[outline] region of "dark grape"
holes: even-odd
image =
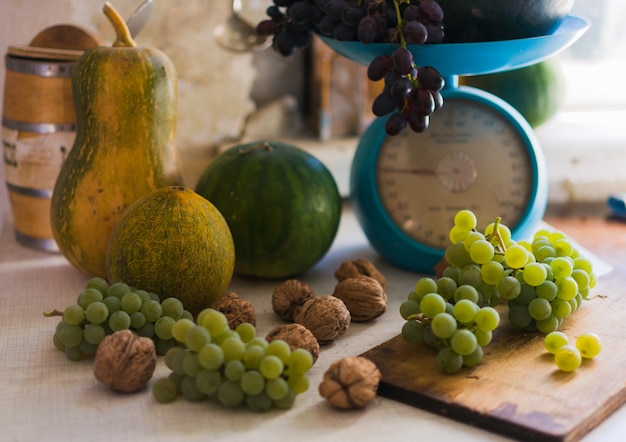
[[[396,49],[392,55],[393,62],[394,68],[397,73],[401,75],[406,75],[410,73],[414,65],[412,53],[406,48],[401,47]]]
[[[433,98],[434,106],[435,104],[434,111],[435,111],[439,110],[443,105],[443,98],[440,92],[438,91],[429,90],[429,91]]]
[[[391,57],[385,53],[374,58],[370,63],[368,67],[367,74],[368,78],[372,81],[378,81],[384,78],[386,73],[393,67],[393,63]]]
[[[404,35],[406,40],[408,44],[423,44],[427,41],[428,37],[428,31],[426,27],[419,21],[414,20],[407,22],[404,28]]]
[[[327,16],[337,21],[341,21],[343,12],[348,6],[347,2],[343,0],[329,0],[326,5],[326,12]]]
[[[420,133],[427,129],[429,125],[429,116],[421,114],[415,110],[409,110],[407,117],[407,121],[410,128],[415,132]]]
[[[349,6],[343,10],[341,18],[344,22],[350,26],[357,26],[361,20],[365,17],[365,12],[359,7],[353,6]]]
[[[432,0],[422,0],[419,6],[419,10],[422,17],[431,22],[436,23],[441,23],[444,18],[444,13],[440,5],[436,1]]]
[[[407,22],[415,21],[419,21],[421,17],[421,16],[418,5],[411,4],[406,7],[403,12],[403,19]]]
[[[411,96],[413,106],[420,114],[427,115],[435,111],[435,102],[433,97],[429,90],[421,87],[413,90]]]
[[[273,46],[281,55],[286,56],[292,55],[296,48],[296,42],[294,37],[292,33],[286,32],[278,32],[273,39]]]
[[[271,18],[277,20],[284,18],[284,14],[281,11],[278,6],[272,5],[274,6],[269,6],[266,11],[266,14]]]
[[[378,27],[376,21],[373,17],[365,17],[361,20],[360,20],[357,26],[357,36],[360,42],[366,44],[374,42],[376,40],[378,33]]]
[[[337,25],[338,25],[339,21],[333,19],[328,16],[326,16],[320,21],[319,26],[319,32],[323,34],[323,35],[332,36]]]
[[[294,24],[299,25],[305,24],[309,22],[311,17],[311,9],[308,3],[306,3],[303,1],[297,1],[288,8],[287,13],[292,19]]]
[[[380,117],[388,114],[392,112],[398,108],[398,100],[389,93],[383,90],[374,100],[372,106],[372,110],[373,114]]]
[[[443,79],[437,70],[430,66],[426,66],[419,69],[418,78],[420,85],[425,88],[431,90],[438,91],[442,89],[445,83]]]
[[[400,101],[406,99],[412,93],[413,89],[413,85],[412,81],[405,77],[401,77],[392,84],[391,87],[390,94],[395,98]]]
[[[393,136],[397,135],[404,130],[407,124],[407,121],[403,113],[398,112],[394,112],[388,119],[385,124],[385,130],[387,134]]]
[[[437,43],[441,43],[444,39],[444,30],[442,26],[434,25],[430,24],[426,26],[428,32],[428,36],[427,43],[433,44]]]

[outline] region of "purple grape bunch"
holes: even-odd
[[[295,50],[309,46],[311,33],[315,32],[342,41],[359,41],[364,44],[377,43],[392,43],[398,45],[393,53],[376,56],[368,67],[368,78],[372,81],[384,80],[384,89],[375,99],[372,106],[373,114],[380,117],[389,115],[385,127],[387,134],[396,136],[407,127],[416,132],[422,132],[428,127],[430,115],[444,105],[440,91],[444,85],[444,80],[435,68],[427,66],[418,67],[406,45],[442,43],[444,36],[444,12],[436,0],[273,0],[273,4],[267,10],[268,19],[260,22],[256,31],[263,36],[273,36],[273,48],[285,56],[291,55]]]

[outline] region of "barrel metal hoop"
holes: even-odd
[[[33,123],[18,121],[6,117],[2,117],[2,125],[7,128],[25,132],[44,134],[62,132],[71,132],[76,131],[76,124],[72,123]]]
[[[32,75],[44,77],[71,77],[73,68],[75,62],[66,62],[62,61],[58,62],[53,62],[38,60],[32,60],[25,58],[14,57],[7,54],[5,57],[5,62],[6,70]]]
[[[20,186],[7,182],[6,184],[9,191],[18,194],[26,196],[39,198],[46,199],[50,199],[52,196],[53,190],[27,188]]]

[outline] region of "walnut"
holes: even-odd
[[[152,377],[156,366],[156,354],[154,342],[149,338],[137,336],[129,330],[121,330],[105,337],[99,344],[94,361],[94,374],[97,380],[117,391],[129,393],[138,391],[146,385]]]
[[[213,305],[212,308],[224,314],[227,318],[229,327],[234,330],[240,323],[249,323],[256,326],[256,314],[253,306],[251,302],[241,298],[234,292],[227,292],[220,297]]]
[[[292,322],[294,313],[296,309],[303,305],[306,301],[315,297],[313,289],[307,284],[296,279],[291,279],[285,281],[274,289],[272,297],[272,306],[275,313],[282,319],[286,321]]]
[[[333,362],[324,375],[322,381],[319,385],[319,392],[321,396],[328,400],[333,407],[343,409],[351,409],[362,408],[366,405],[376,396],[379,383],[382,375],[380,371],[372,361],[364,357],[358,356],[354,357],[347,357]]]
[[[345,304],[342,300],[331,295],[326,295],[318,297],[312,298],[305,302],[295,313],[294,318],[294,322],[301,324],[311,331],[319,343],[321,345],[329,343],[342,335],[346,332],[351,321],[350,313]]]
[[[266,340],[269,342],[279,339],[283,340],[289,344],[292,350],[299,348],[303,348],[311,353],[314,362],[318,359],[320,351],[320,347],[319,343],[311,331],[301,324],[293,323],[289,324],[280,325],[272,329],[266,336]]]
[[[364,322],[375,318],[383,314],[386,310],[387,296],[382,286],[377,280],[372,277],[363,275],[346,279],[336,285],[333,295],[343,301],[350,312],[352,320],[358,322]]]
[[[353,261],[346,261],[342,263],[335,273],[336,279],[340,282],[346,279],[355,277],[361,275],[370,276],[377,280],[386,292],[387,284],[385,276],[369,261],[366,259],[358,259]]]

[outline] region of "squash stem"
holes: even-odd
[[[116,39],[111,46],[116,47],[135,47],[137,46],[130,32],[126,23],[116,9],[107,0],[103,7],[103,11],[107,18],[108,18],[114,29],[116,34]]]

